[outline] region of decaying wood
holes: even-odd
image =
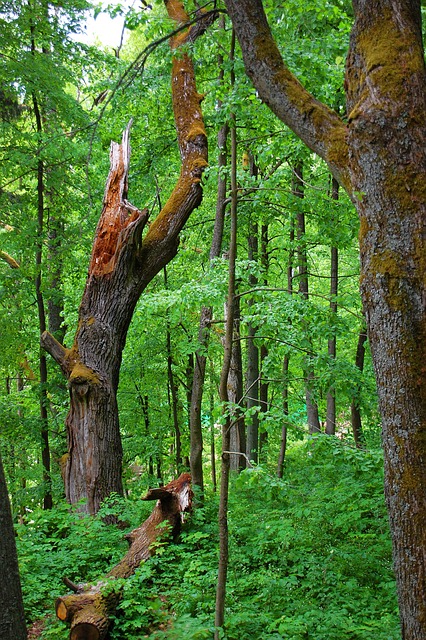
[[[154,543],[169,530],[174,537],[178,534],[184,513],[191,510],[192,500],[191,478],[189,473],[184,473],[176,480],[163,487],[150,490],[143,500],[157,500],[157,504],[145,522],[126,536],[130,546],[128,551],[119,563],[101,580],[93,585],[75,584],[67,578],[63,580],[74,593],[57,598],[55,607],[58,619],[70,624],[70,640],[101,640],[106,636],[110,623],[110,616],[114,611],[121,597],[121,590],[108,588],[103,594],[103,589],[115,579],[129,578],[140,564],[150,558],[155,552]]]
[[[3,251],[0,251],[0,258],[7,262],[10,267],[14,269],[16,269],[20,267],[19,263],[11,256],[7,252]]]
[[[201,204],[202,196],[201,176],[207,164],[207,139],[200,106],[203,96],[197,92],[193,64],[187,52],[178,51],[182,45],[193,41],[215,16],[210,14],[171,39],[170,46],[174,54],[172,66],[172,99],[181,160],[181,172],[175,187],[160,213],[147,229],[148,212],[139,210],[128,202],[127,193],[130,150],[129,143],[129,125],[124,133],[121,145],[111,143],[111,167],[106,187],[101,216],[97,227],[86,285],[79,311],[78,325],[72,347],[67,349],[45,331],[40,342],[60,366],[67,379],[70,392],[70,409],[67,419],[68,456],[63,469],[66,498],[72,504],[86,499],[85,509],[90,513],[96,513],[103,499],[113,492],[122,493],[121,469],[122,453],[116,395],[123,349],[135,306],[143,291],[151,280],[177,254],[179,234],[192,211]],[[181,0],[165,0],[168,15],[179,25],[189,21]]]

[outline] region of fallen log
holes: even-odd
[[[143,524],[125,536],[130,546],[128,551],[122,559],[104,578],[93,585],[85,584],[75,584],[67,579],[63,580],[74,593],[59,597],[55,605],[57,618],[70,624],[70,640],[102,640],[106,636],[110,623],[110,618],[121,598],[120,582],[117,582],[118,589],[114,589],[114,580],[125,579],[132,575],[140,564],[150,558],[155,552],[155,542],[166,532],[171,532],[174,537],[179,533],[184,513],[191,510],[193,493],[191,487],[191,475],[185,472],[177,479],[162,487],[150,490],[142,500],[157,500],[155,508]]]

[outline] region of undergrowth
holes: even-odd
[[[288,454],[284,480],[279,480],[268,469],[259,466],[245,471],[232,480],[229,509],[230,551],[226,607],[226,623],[222,637],[232,640],[400,640],[389,531],[383,495],[382,453],[358,451],[331,437],[319,436],[291,449]],[[159,545],[155,556],[143,565],[126,581],[121,602],[110,634],[111,640],[140,640],[148,635],[155,640],[199,640],[212,639],[218,552],[217,533],[217,496],[207,495],[205,507],[195,510],[176,544]],[[65,574],[75,582],[96,580],[125,554],[127,546],[122,541],[123,532],[97,518],[84,517],[64,507],[50,512],[37,512],[18,532],[18,548],[27,616],[31,621],[52,612],[55,598],[66,592],[60,578]],[[152,504],[116,498],[106,504],[101,516],[114,512],[129,523],[130,529],[138,525],[152,509]],[[50,616],[42,638],[59,639],[68,637],[65,626]]]

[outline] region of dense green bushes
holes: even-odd
[[[225,637],[229,640],[372,640],[396,640],[400,639],[388,527],[382,488],[382,462],[380,453],[358,451],[334,438],[319,435],[289,450],[284,481],[280,481],[264,467],[251,468],[234,478],[230,498],[229,522],[231,543],[228,582]],[[113,640],[138,640],[148,633],[157,640],[200,640],[212,637],[217,563],[217,499],[210,494],[204,508],[195,511],[177,543],[160,546],[155,557],[141,567],[125,585],[122,600],[111,635]],[[18,528],[18,546],[27,614],[31,620],[52,614],[54,598],[66,590],[60,582],[64,574],[76,582],[97,580],[125,551],[121,530],[103,524],[101,518],[87,519],[64,507],[53,511],[32,513],[30,522]],[[137,501],[112,500],[104,508],[102,516],[114,510],[133,527],[145,518],[152,505]],[[44,637],[58,639],[66,636],[63,626],[51,616],[46,626]]]

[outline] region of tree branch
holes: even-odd
[[[40,341],[41,347],[45,349],[54,359],[58,363],[62,370],[64,374],[68,377],[70,371],[69,360],[69,350],[59,343],[53,335],[47,331],[44,331],[40,337]]]
[[[165,264],[176,254],[178,243],[178,235],[192,211],[200,205],[202,198],[201,176],[208,164],[207,138],[200,105],[203,98],[196,90],[195,77],[192,61],[186,52],[173,56],[172,69],[172,99],[179,146],[182,162],[180,176],[173,191],[160,213],[152,224],[143,241],[140,261],[149,272],[149,264],[154,262],[158,266],[159,258]],[[179,23],[189,21],[181,0],[166,0],[165,4],[170,17]],[[171,49],[176,50],[189,39],[191,29],[171,38],[170,43]]]
[[[316,99],[308,92],[286,66],[271,33],[261,0],[225,0],[226,5],[242,49],[246,70],[261,98],[280,119],[314,152],[324,159],[333,175],[347,192],[351,193],[348,171],[348,148],[346,138],[347,130],[346,126],[337,113]]]
[[[0,258],[6,261],[11,268],[15,269],[20,268],[20,264],[11,256],[6,252],[4,251],[0,251]]]

